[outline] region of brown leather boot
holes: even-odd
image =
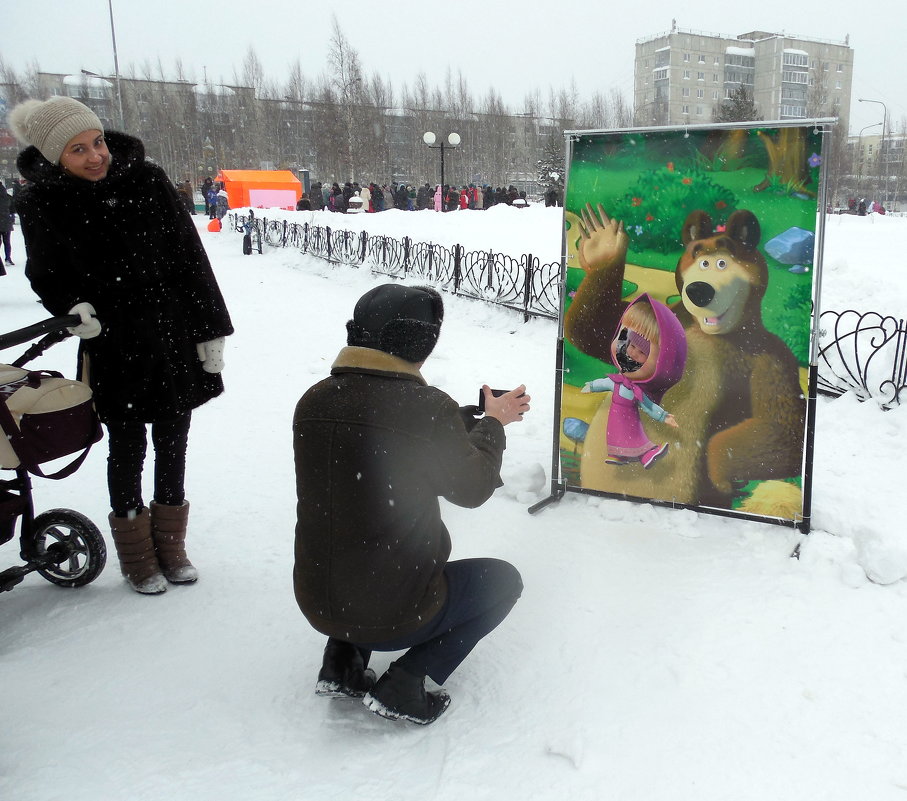
[[[134,517],[118,517],[110,512],[109,518],[112,534],[122,573],[134,590],[143,594],[157,594],[165,592],[167,587],[155,554],[151,533],[151,523],[148,509],[144,508]]]
[[[189,509],[189,501],[184,501],[179,507],[161,504],[151,501],[151,531],[157,558],[164,576],[172,583],[194,583],[198,578],[198,572],[188,559],[185,549],[185,542]]]

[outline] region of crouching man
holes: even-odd
[[[333,364],[330,376],[309,389],[297,404],[293,424],[297,496],[294,584],[297,603],[312,626],[329,637],[315,690],[319,695],[361,697],[368,709],[385,718],[429,724],[442,714],[451,700],[444,689],[426,690],[426,676],[441,686],[476,644],[505,618],[523,591],[520,575],[510,563],[488,557],[448,562],[452,542],[440,515],[439,496],[465,508],[482,505],[501,483],[499,475],[506,440],[504,426],[521,420],[531,400],[522,386],[496,398],[485,386],[486,415],[478,421],[441,390],[427,385],[419,370],[437,343],[443,317],[442,298],[431,288],[386,283],[361,296],[347,325],[348,341]],[[404,651],[378,680],[368,664],[372,651]]]

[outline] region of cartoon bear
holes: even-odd
[[[761,304],[769,279],[764,256],[756,249],[762,231],[754,214],[740,209],[731,215],[723,232],[715,232],[708,213],[694,210],[682,225],[681,237],[684,247],[674,274],[681,301],[670,307],[684,326],[687,342],[687,362],[682,378],[664,394],[663,407],[671,410],[678,424],[676,428],[647,419],[644,425],[650,440],[670,443],[671,458],[660,461],[647,470],[606,464],[604,457],[608,399],[598,408],[586,435],[580,471],[582,488],[641,498],[730,509],[736,493],[749,481],[794,477],[801,473],[805,425],[805,399],[800,388],[798,363],[786,344],[763,326]],[[582,214],[579,262],[586,274],[565,316],[565,336],[580,350],[608,364],[611,337],[627,305],[621,298],[628,241],[621,222],[610,219],[600,204],[596,213],[589,205]]]

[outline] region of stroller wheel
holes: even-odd
[[[36,561],[44,564],[36,568],[38,573],[52,583],[66,587],[79,587],[90,583],[100,574],[106,562],[106,545],[100,532],[93,522],[79,512],[67,509],[52,509],[37,516],[34,521],[30,545]]]

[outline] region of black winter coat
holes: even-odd
[[[441,390],[426,385],[415,365],[381,351],[347,346],[332,365],[331,376],[309,389],[297,404],[294,419],[294,448],[298,496],[294,580],[297,603],[313,627],[324,634],[357,643],[380,642],[406,635],[427,624],[442,608],[448,593],[443,571],[451,550],[450,536],[440,517],[439,495],[462,507],[480,506],[500,484],[499,472],[506,440],[502,424],[494,418],[483,418],[468,433],[456,403]]]
[[[21,174],[32,182],[16,198],[27,250],[26,274],[39,298],[53,315],[64,315],[79,301],[92,304],[103,327],[101,335],[80,343],[80,373],[93,387],[97,409],[103,420],[153,421],[171,419],[200,405],[224,391],[221,376],[202,370],[195,345],[234,332],[226,306],[192,220],[162,168],[146,160],[141,140],[108,130],[105,135],[113,159],[107,177],[97,182],[74,178],[46,160],[34,146],[22,151],[17,162]]]
[[[12,221],[11,217],[12,211],[12,197],[4,187],[0,187],[0,233],[9,233],[12,229]]]

